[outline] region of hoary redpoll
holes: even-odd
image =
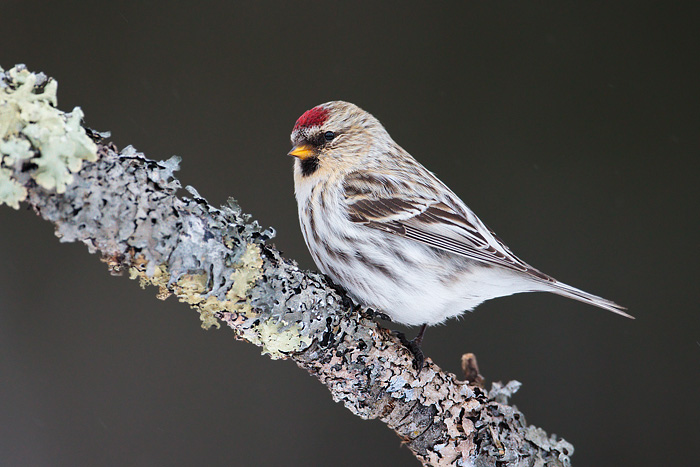
[[[289,154],[295,157],[294,180],[300,223],[307,246],[318,267],[360,304],[384,313],[396,322],[411,325],[423,325],[418,336],[412,343],[414,352],[420,352],[419,346],[426,325],[433,325],[472,309],[486,300],[522,292],[547,291],[594,305],[631,318],[620,305],[557,281],[516,257],[504,244],[450,189],[395,142],[377,119],[351,103],[334,101],[313,108],[298,118],[291,135],[293,147]],[[423,356],[417,354],[420,369]]]

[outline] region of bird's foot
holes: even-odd
[[[424,333],[427,325],[423,325],[418,334],[414,339],[410,340],[407,339],[404,333],[397,331],[393,331],[393,333],[413,356],[414,357],[413,366],[417,371],[416,376],[418,376],[422,370],[425,362],[425,357],[421,347]]]

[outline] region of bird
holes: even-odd
[[[318,268],[362,307],[377,311],[394,322],[410,326],[421,326],[417,336],[410,341],[401,333],[396,334],[414,355],[414,366],[420,371],[424,363],[421,345],[427,326],[438,324],[471,310],[486,300],[518,293],[540,291],[549,292],[583,302],[631,318],[624,308],[611,301],[560,282],[518,258],[490,228],[485,225],[461,199],[431,172],[394,141],[377,118],[352,103],[341,101],[330,101],[312,108],[298,117],[291,134],[292,149],[288,154],[294,157],[294,189],[302,233],[309,251]]]

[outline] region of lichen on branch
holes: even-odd
[[[97,156],[97,146],[88,136],[81,124],[83,116],[82,110],[77,106],[71,113],[63,113],[57,109],[57,82],[41,73],[31,73],[21,64],[5,72],[0,67],[0,188],[0,205],[4,203],[18,209],[18,203],[26,198],[26,191],[18,180],[13,177],[11,168],[21,164],[35,165],[36,169],[31,171],[31,176],[39,186],[62,193],[73,180],[73,174],[81,168],[83,161],[95,161]]]
[[[184,191],[174,175],[180,160],[174,157],[164,162],[152,161],[131,147],[121,149],[101,142],[104,135],[82,128],[79,108],[67,115],[56,109],[56,82],[19,66],[0,74],[0,202],[15,207],[25,200],[38,214],[55,225],[57,236],[64,242],[82,241],[91,252],[99,252],[113,274],[127,273],[143,285],[157,286],[159,299],[173,295],[200,312],[203,328],[219,327],[222,322],[234,332],[235,337],[258,346],[272,358],[289,358],[318,378],[336,400],[360,417],[382,419],[424,465],[450,465],[567,466],[574,447],[525,423],[524,415],[506,403],[518,384],[495,385],[489,394],[480,385],[461,380],[443,371],[429,359],[419,375],[413,368],[411,355],[394,335],[354,308],[352,302],[319,274],[302,270],[268,243],[275,231],[262,228],[232,200],[218,209],[208,204],[191,186]]]

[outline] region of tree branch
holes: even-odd
[[[417,378],[411,356],[394,335],[364,315],[353,310],[352,303],[317,273],[301,271],[294,262],[284,258],[267,242],[275,232],[262,229],[231,200],[226,207],[213,208],[189,186],[187,196],[177,196],[182,185],[172,176],[180,161],[174,157],[164,162],[151,161],[130,147],[119,152],[112,144],[101,144],[101,135],[80,127],[82,113],[78,107],[69,115],[56,110],[56,82],[18,66],[0,75],[0,202],[16,207],[24,200],[41,216],[55,225],[57,235],[63,242],[82,241],[91,252],[100,252],[114,275],[126,271],[143,284],[157,285],[159,299],[172,294],[198,311],[205,328],[225,323],[237,338],[257,345],[272,358],[290,358],[328,387],[335,401],[342,402],[351,412],[365,419],[378,418],[391,428],[424,465],[458,465],[567,466],[574,448],[564,440],[548,437],[544,431],[526,424],[523,414],[506,404],[520,383],[495,384],[490,392],[483,391],[475,364],[465,364],[465,372],[477,382],[471,384],[441,370],[430,360]]]

